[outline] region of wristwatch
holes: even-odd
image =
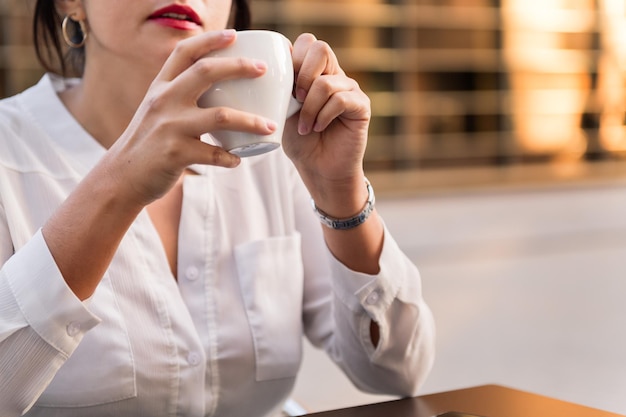
[[[373,189],[369,180],[365,177],[365,182],[368,193],[368,198],[362,210],[356,215],[350,218],[341,219],[333,218],[325,213],[317,207],[313,199],[310,200],[314,211],[317,215],[321,223],[327,227],[337,230],[350,230],[360,225],[366,221],[374,209],[375,205],[375,197]]]

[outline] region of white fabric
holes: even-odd
[[[17,96],[0,102],[0,320],[0,415],[8,417],[26,413],[33,416],[261,416],[273,414],[290,395],[301,360],[303,333],[314,345],[324,348],[355,383],[366,391],[412,396],[430,369],[433,358],[434,323],[422,297],[419,273],[387,233],[378,276],[354,273],[335,260],[324,244],[319,223],[309,207],[307,192],[287,158],[279,151],[244,160],[239,168],[194,167],[198,173],[185,178],[179,241],[178,282],[171,276],[163,247],[147,213],[143,211],[130,228],[95,294],[86,302],[80,302],[65,284],[40,232],[41,226],[106,151],[76,123],[55,94],[69,81],[46,75],[38,85]],[[369,324],[372,318],[380,324],[381,339],[376,350],[370,341]]]

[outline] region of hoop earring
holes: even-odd
[[[62,25],[62,34],[65,42],[69,47],[77,49],[83,47],[88,37],[88,33],[86,25],[83,20],[78,21],[79,26],[82,34],[82,39],[77,43],[73,41],[67,30],[68,24],[71,20],[69,15],[66,15],[63,20]]]

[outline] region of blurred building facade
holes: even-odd
[[[580,160],[622,158],[626,152],[624,77],[626,58],[624,51],[625,12],[623,0],[252,0],[254,27],[281,31],[293,40],[301,32],[312,32],[333,46],[345,70],[358,81],[372,99],[373,115],[370,143],[366,157],[367,168],[371,170],[397,171],[432,167],[505,165],[560,159]],[[30,21],[33,0],[0,0],[0,96],[12,95],[37,81],[41,73],[32,51]]]
[[[29,0],[0,0],[0,98],[12,95],[37,82],[41,75],[42,71],[36,60],[32,44],[31,14],[33,1]]]

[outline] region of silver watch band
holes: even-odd
[[[366,221],[374,209],[375,205],[375,197],[373,189],[368,179],[364,178],[368,193],[368,198],[361,212],[351,218],[341,219],[332,218],[322,211],[318,209],[313,199],[310,200],[314,211],[317,215],[321,223],[327,227],[337,230],[350,230],[360,225]]]

